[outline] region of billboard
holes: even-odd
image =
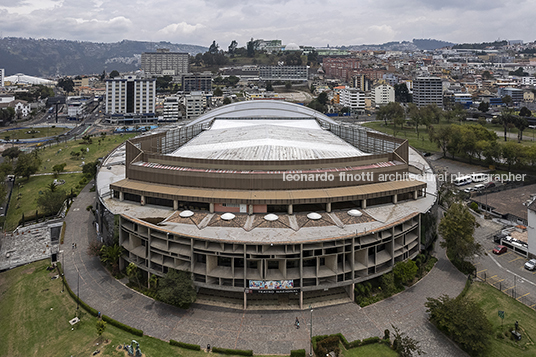
[[[253,280],[249,280],[249,288],[255,290],[279,290],[294,289],[294,284],[293,280],[285,280],[265,281]]]

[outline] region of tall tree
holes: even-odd
[[[518,129],[518,143],[522,142],[523,132],[529,125],[528,122],[526,118],[521,116],[514,116],[513,118],[513,122],[514,126]]]
[[[507,131],[509,127],[509,125],[513,123],[515,119],[513,113],[514,112],[510,109],[506,108],[501,111],[501,114],[498,119],[504,129],[504,141],[507,141]]]
[[[523,106],[520,110],[519,115],[523,117],[531,117],[532,113],[527,107]]]
[[[248,43],[247,41],[247,56],[250,57],[254,57],[255,55],[255,42],[252,37],[251,39]]]
[[[416,354],[421,355],[425,353],[419,345],[420,342],[408,336],[402,332],[398,328],[391,324],[394,331],[393,336],[393,340],[392,347],[395,352],[397,352],[400,357],[412,357]]]
[[[489,103],[487,102],[482,102],[484,101],[480,102],[479,107],[478,105],[478,110],[484,113],[486,113],[489,109]]]
[[[232,41],[228,47],[228,53],[232,55],[234,54],[236,49],[238,45],[237,41],[236,40],[232,40]]]
[[[442,295],[437,299],[431,298],[427,298],[425,305],[430,316],[430,321],[436,325],[440,330],[461,346],[461,348],[472,356],[482,355],[489,347],[489,342],[493,331],[491,323],[487,319],[484,310],[474,301],[463,295],[453,299],[446,295]]]
[[[109,75],[109,78],[113,78],[112,79],[120,76],[120,73],[116,70],[112,70]]]
[[[445,213],[439,224],[439,232],[444,240],[440,243],[442,247],[446,248],[449,253],[456,259],[460,261],[464,261],[468,257],[472,255],[480,250],[480,244],[476,243],[473,236],[474,230],[476,226],[476,222],[475,217],[471,214],[466,206],[462,203],[453,203]]]
[[[191,278],[191,273],[183,271],[177,271],[173,269],[169,269],[169,270],[165,277],[159,280],[158,295],[159,299],[166,303],[187,309],[196,299],[196,291]]]
[[[25,177],[29,180],[29,177],[37,172],[41,163],[41,160],[38,155],[36,151],[29,154],[23,153],[19,155],[16,166],[14,171],[17,176]]]
[[[213,55],[218,53],[219,51],[219,45],[217,44],[215,40],[214,40],[212,44],[210,46],[208,52]]]

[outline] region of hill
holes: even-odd
[[[429,39],[414,39],[411,41],[403,41],[399,42],[397,41],[389,42],[381,44],[359,45],[346,46],[346,49],[355,50],[363,50],[398,51],[407,51],[430,50],[434,50],[440,48],[455,45],[452,43],[439,40]]]
[[[18,73],[43,77],[48,77],[68,75],[93,74],[100,74],[104,70],[110,72],[115,69],[121,72],[126,71],[133,71],[139,68],[142,53],[154,51],[158,48],[168,48],[174,52],[186,52],[193,55],[207,51],[207,47],[183,44],[175,44],[168,42],[149,42],[124,40],[116,43],[100,43],[50,39],[31,39],[8,37],[0,39],[0,66],[5,69],[6,76]]]

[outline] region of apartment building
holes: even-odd
[[[182,85],[182,89],[184,92],[201,91],[208,92],[212,90],[212,76],[211,72],[205,72],[201,73],[190,73],[183,75],[181,81]]]
[[[353,110],[365,110],[365,93],[356,88],[346,88],[341,90],[339,94],[340,98],[340,103],[343,107],[347,107]]]
[[[432,104],[435,104],[439,107],[443,108],[443,94],[442,79],[438,77],[417,77],[413,82],[413,101],[416,105],[420,107]]]
[[[197,91],[185,95],[183,99],[183,103],[185,108],[185,115],[186,119],[196,118],[203,114],[205,109],[207,105],[207,95],[203,92]]]
[[[156,79],[139,79],[133,76],[128,76],[124,78],[110,79],[106,80],[106,114],[154,114],[156,101],[155,99],[156,91]]]
[[[167,97],[164,99],[163,106],[163,121],[166,122],[171,122],[176,121],[181,117],[182,117],[180,110],[180,106],[181,102],[179,97]]]
[[[146,77],[170,75],[171,76],[181,76],[189,72],[189,57],[188,53],[170,52],[170,49],[159,49],[155,52],[148,52],[142,53],[141,60],[141,69],[144,73]]]
[[[308,70],[307,66],[259,66],[259,76],[260,80],[269,81],[308,81]]]
[[[373,90],[373,94],[374,102],[375,106],[379,106],[387,104],[395,101],[395,91],[393,86],[386,84],[382,84],[375,86]]]

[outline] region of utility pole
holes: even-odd
[[[313,322],[313,309],[311,305],[309,306],[311,314],[310,323],[310,356],[313,356],[313,345],[312,336]]]

